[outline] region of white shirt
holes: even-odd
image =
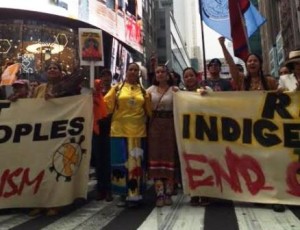
[[[287,74],[285,75],[281,75],[278,82],[279,83],[278,88],[288,89],[286,90],[290,91],[296,91],[298,82],[295,76],[293,75],[295,74]]]

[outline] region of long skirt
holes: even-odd
[[[126,196],[128,201],[137,201],[142,199],[142,194],[145,187],[145,150],[145,138],[133,138],[111,137],[111,158],[112,180],[112,192],[115,194]]]
[[[176,157],[176,142],[173,117],[159,118],[161,117],[155,117],[150,123],[148,133],[148,175],[150,179],[166,179],[174,181],[175,177]]]

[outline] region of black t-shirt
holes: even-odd
[[[232,86],[230,80],[220,78],[216,80],[210,79],[204,80],[201,82],[201,86],[206,86],[210,87],[213,91],[230,91],[232,90]]]

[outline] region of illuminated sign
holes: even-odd
[[[143,52],[142,40],[143,42],[142,31],[142,1],[130,0],[117,1],[118,5],[115,0],[98,1],[100,0],[26,0],[28,1],[20,0],[7,1],[8,0],[0,0],[0,8],[9,8],[47,13],[79,20],[95,26],[105,31],[140,52]]]

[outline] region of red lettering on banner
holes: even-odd
[[[4,170],[4,171],[1,176],[0,183],[0,197],[8,198],[15,195],[21,195],[25,186],[30,186],[34,185],[33,194],[37,193],[41,183],[44,176],[44,170],[39,173],[34,179],[30,180],[29,176],[30,170],[29,168],[23,169],[24,168],[19,168],[17,169],[12,171],[9,169]]]
[[[253,195],[257,194],[262,190],[273,190],[273,187],[269,186],[266,186],[265,176],[260,166],[258,161],[252,157],[247,155],[239,156],[231,151],[231,150],[227,147],[225,157],[226,165],[228,170],[228,174],[217,159],[210,159],[204,155],[198,154],[192,154],[184,153],[183,156],[186,163],[186,171],[189,183],[190,189],[195,189],[201,186],[220,187],[220,190],[223,191],[223,187],[222,178],[226,181],[234,192],[243,193],[240,178],[241,176],[244,180],[249,192]],[[200,177],[205,175],[205,169],[197,168],[193,168],[191,164],[193,160],[198,166],[200,162],[210,167],[213,171],[215,175],[209,175],[202,179],[195,180],[194,177],[196,176]]]
[[[297,178],[300,175],[297,175],[300,170],[300,163],[298,162],[293,162],[288,166],[287,171],[287,184],[289,189],[290,190],[286,191],[292,195],[296,196],[300,196],[300,183]]]
[[[190,188],[193,189],[195,189],[200,186],[212,186],[214,185],[213,180],[213,176],[209,176],[202,180],[194,180],[193,177],[196,176],[201,176],[203,175],[205,171],[201,169],[195,169],[191,167],[191,161],[195,161],[201,163],[207,163],[208,161],[207,157],[203,155],[196,155],[184,153],[183,156],[185,160],[187,166],[186,169],[187,174]]]

